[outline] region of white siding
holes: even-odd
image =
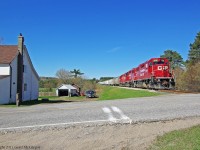
[[[23,101],[32,100],[38,99],[39,91],[39,81],[33,70],[31,65],[32,65],[29,59],[29,58],[28,54],[26,50],[24,50],[23,62],[24,64],[24,70],[23,77],[24,75],[23,82]],[[27,85],[27,89],[25,91],[24,87],[24,83],[25,84]]]
[[[32,89],[31,100],[33,100],[38,99],[39,93],[39,82],[37,78],[33,72],[32,75]]]
[[[16,58],[12,61],[10,65],[6,64],[3,65],[5,66],[9,66],[9,74],[11,75],[7,76],[1,76],[0,81],[0,104],[13,103],[16,101],[17,84],[17,57],[14,57]],[[1,65],[2,67],[2,64]]]
[[[16,102],[16,98],[17,88],[17,57],[14,57],[16,58],[12,61],[10,67],[11,65],[11,77],[12,75],[11,83],[12,87],[11,92],[11,97],[10,102],[12,103]]]
[[[4,104],[9,103],[10,97],[10,83],[9,85],[10,81],[10,76],[4,76],[6,77],[2,77],[0,80],[0,104]]]

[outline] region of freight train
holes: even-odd
[[[174,79],[173,75],[171,71],[170,64],[167,58],[152,58],[147,61],[139,65],[138,67],[134,68],[123,74],[118,77],[105,81],[99,83],[104,85],[121,86],[140,88],[159,89],[174,89],[175,85]]]

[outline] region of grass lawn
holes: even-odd
[[[21,107],[26,106],[30,106],[40,104],[51,104],[55,103],[70,102],[76,102],[86,100],[86,98],[82,96],[83,97],[71,97],[63,96],[65,97],[49,96],[41,96],[43,97],[39,97],[38,100],[27,101],[21,102],[23,103],[19,106]],[[11,103],[9,104],[1,104],[0,107],[17,107],[15,103]]]
[[[21,106],[28,106],[40,104],[45,103],[52,103],[69,102],[88,101],[106,100],[110,100],[128,98],[143,97],[154,96],[161,95],[158,93],[150,92],[142,90],[138,90],[126,89],[116,87],[104,86],[98,86],[97,91],[98,98],[86,98],[85,96],[73,97],[64,96],[60,97],[54,96],[41,96],[38,101],[26,101],[21,104]],[[13,103],[13,104],[0,105],[0,107],[16,107],[16,104]],[[46,100],[44,99],[48,99],[49,100]]]
[[[120,99],[127,98],[144,97],[155,96],[160,95],[159,93],[144,91],[146,90],[137,90],[127,89],[115,87],[106,86],[102,86],[101,92],[100,92],[99,96],[99,100],[109,100]]]
[[[150,150],[200,150],[200,125],[194,127],[182,130],[177,131],[173,131],[169,133],[166,133],[164,136],[160,137],[157,138],[156,143],[151,146]]]

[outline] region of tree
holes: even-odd
[[[75,69],[72,71],[69,72],[72,73],[75,79],[76,77],[77,79],[78,75],[83,75],[85,73],[81,73],[80,69]]]
[[[178,81],[181,81],[176,83],[180,83],[180,86],[178,86],[178,89],[187,91],[196,92],[200,92],[200,85],[199,87],[200,83],[200,63],[197,63],[193,64],[189,63],[188,67],[187,65],[187,70],[183,72],[181,76],[180,77],[179,79],[178,77]]]
[[[43,80],[40,79],[39,82],[39,88],[44,88],[44,84],[45,84]]]
[[[163,55],[159,56],[162,58],[168,58],[170,63],[170,65],[173,69],[174,68],[181,65],[181,64],[185,64],[184,63],[182,56],[177,52],[172,50],[165,50]]]
[[[190,48],[188,56],[189,62],[193,64],[197,62],[200,62],[200,31],[199,34],[198,32],[195,40],[193,44],[190,44]]]
[[[58,85],[59,87],[58,82],[58,78],[52,77],[40,77],[39,86],[41,88],[47,88],[45,87],[49,88],[47,86],[50,82],[51,86],[50,88],[56,88]]]
[[[70,80],[72,75],[71,74],[70,72],[64,69],[61,69],[56,72],[56,77],[58,77],[61,82],[61,83],[65,84],[69,83],[69,79]]]
[[[48,89],[45,91],[52,92],[53,86],[54,88],[53,82],[49,81],[44,83],[44,88]]]
[[[84,83],[84,84],[82,88],[83,91],[90,90],[96,90],[97,86],[97,83],[93,80],[86,80],[85,78]]]

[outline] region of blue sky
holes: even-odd
[[[21,32],[25,38],[25,43],[27,47],[34,66],[40,76],[55,76],[56,71],[62,68],[68,70],[79,69],[84,72],[86,77],[91,78],[96,78],[108,76],[118,76],[145,61],[153,57],[159,57],[165,50],[169,49],[177,51],[186,61],[190,43],[193,43],[196,35],[200,30],[200,0],[17,0],[2,0],[0,7],[1,20],[0,25],[0,37],[3,37],[3,44],[17,44],[17,37]]]

